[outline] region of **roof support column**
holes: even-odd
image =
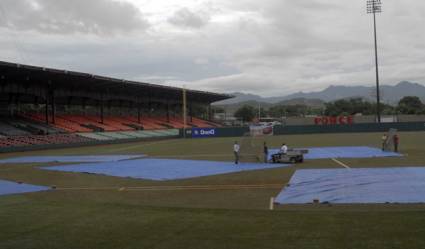
[[[148,104],[148,116],[151,117],[152,115],[151,116],[152,112],[152,103],[150,98],[149,97]]]
[[[189,113],[190,121],[192,124],[193,120],[193,104],[191,103],[189,103]]]
[[[169,124],[170,120],[170,108],[168,99],[167,98],[166,107],[166,115],[167,121]]]
[[[212,107],[210,103],[207,108],[208,108],[208,112],[207,117],[209,121],[212,121]]]
[[[100,108],[100,114],[101,124],[104,124],[104,104],[103,93],[101,93]]]
[[[53,89],[51,89],[51,112],[52,120],[52,124],[55,124],[55,93]]]
[[[137,111],[138,119],[138,123],[141,124],[141,103],[137,103]]]
[[[49,85],[46,86],[45,97],[45,119],[46,125],[49,125],[49,96],[50,98],[49,93]]]

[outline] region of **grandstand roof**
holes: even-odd
[[[107,77],[86,73],[48,68],[0,61],[0,76],[2,80],[6,79],[12,81],[16,80],[16,82],[27,80],[35,84],[47,84],[48,81],[54,88],[58,89],[71,88],[86,91],[94,91],[98,92],[99,90],[106,91],[110,93],[118,92],[130,96],[150,96],[158,98],[166,98],[181,99],[183,88],[172,87],[133,81]],[[211,103],[227,99],[234,97],[226,94],[221,94],[209,92],[193,90],[187,90],[187,95],[188,101],[196,101],[204,103]]]

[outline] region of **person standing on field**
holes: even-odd
[[[388,140],[387,142],[388,138],[386,134],[384,134],[381,139],[382,139],[382,151],[383,151],[387,150],[387,146]]]
[[[281,154],[285,155],[287,153],[288,149],[287,145],[284,143],[283,142],[281,149],[280,150]]]
[[[267,163],[268,161],[268,147],[265,141],[263,146],[264,156],[264,163]]]
[[[240,147],[237,141],[235,141],[233,148],[235,159],[235,164],[238,164],[239,162],[239,155]]]
[[[398,152],[399,138],[399,137],[396,133],[393,137],[394,151],[394,152]]]

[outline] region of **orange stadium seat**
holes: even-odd
[[[146,130],[167,129],[171,128],[178,129],[184,128],[183,119],[182,117],[171,116],[169,120],[164,116],[150,116],[152,117],[144,116],[141,117],[141,123],[139,124],[137,117],[131,116],[106,116],[103,123],[100,122],[100,117],[92,115],[65,115],[64,114],[55,116],[55,124],[50,124],[53,126],[64,130],[71,133],[78,132],[92,132],[97,130],[108,131],[133,131],[142,127]],[[187,128],[196,127],[204,128],[221,127],[219,124],[193,117],[192,119],[188,118],[187,121]],[[45,122],[45,118],[43,114],[25,114],[26,117],[39,122]]]

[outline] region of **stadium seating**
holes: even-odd
[[[89,138],[79,136],[76,134],[52,134],[50,135],[36,135],[20,136],[16,136],[6,137],[0,138],[0,147],[15,147],[28,146],[36,145],[59,144],[83,143],[88,142],[94,140]]]
[[[94,132],[109,132],[124,131],[147,130],[181,129],[184,128],[183,118],[173,116],[168,119],[163,116],[155,116],[150,117],[146,116],[142,116],[139,124],[138,118],[133,116],[105,116],[102,124],[98,116],[90,115],[70,115],[63,114],[55,116],[55,124],[50,124],[57,128],[71,133]],[[207,128],[220,127],[220,125],[194,117],[187,119],[187,128],[196,127]],[[43,114],[36,114],[24,114],[25,117],[38,122],[45,122],[45,118]]]
[[[43,134],[51,134],[64,133],[65,131],[61,129],[46,125],[44,122],[36,122],[32,120],[21,115],[16,117],[10,118],[2,118],[3,120],[7,120],[7,122],[17,128],[28,132],[32,134],[38,135]]]
[[[206,128],[218,127],[222,127],[222,126],[216,123],[208,121],[193,117],[192,119],[192,123],[197,126],[199,127]]]
[[[104,131],[112,131],[116,130],[108,125],[100,123],[100,121],[98,122],[87,116],[73,115],[59,115],[57,116],[69,122],[71,122],[77,124],[80,126],[87,128],[91,131],[93,130]]]
[[[117,140],[124,139],[147,138],[158,138],[165,137],[178,136],[179,134],[179,130],[177,129],[169,129],[165,130],[142,130],[136,131],[114,132],[107,132],[85,133],[78,133],[79,136],[100,141]]]
[[[21,136],[30,135],[31,133],[18,128],[11,124],[6,121],[2,121],[4,120],[0,121],[0,133],[5,136]]]
[[[164,129],[165,129],[168,127],[163,124],[161,124],[161,121],[157,120],[156,119],[151,117],[147,117],[143,116],[141,119],[141,124],[145,130]],[[129,116],[125,118],[133,122],[138,123],[138,122],[137,118],[130,116]]]
[[[137,122],[134,122],[123,117],[118,117],[110,116],[112,117],[107,117],[105,120],[106,123],[109,123],[114,126],[120,130],[124,131],[128,130],[129,131],[134,130],[138,130],[143,129],[143,126]]]
[[[21,147],[39,145],[47,145],[85,143],[92,141],[109,141],[148,138],[156,138],[178,136],[180,128],[183,128],[183,118],[171,117],[168,121],[166,117],[142,117],[139,125],[137,118],[129,116],[123,117],[105,117],[103,124],[99,123],[97,116],[67,115],[59,115],[55,116],[55,123],[52,127],[45,125],[44,114],[28,113],[15,118],[7,117],[2,117],[0,121],[0,148]],[[188,123],[188,128],[192,126],[201,127],[211,127],[209,123],[200,119],[193,119],[193,123]]]
[[[71,133],[76,132],[91,132],[94,130],[84,127],[83,128],[80,124],[61,118],[60,116],[56,116],[55,119],[55,124],[51,124],[56,128],[58,128]],[[37,122],[45,122],[45,117],[43,114],[33,113],[24,113],[26,114],[22,114],[22,116]]]

